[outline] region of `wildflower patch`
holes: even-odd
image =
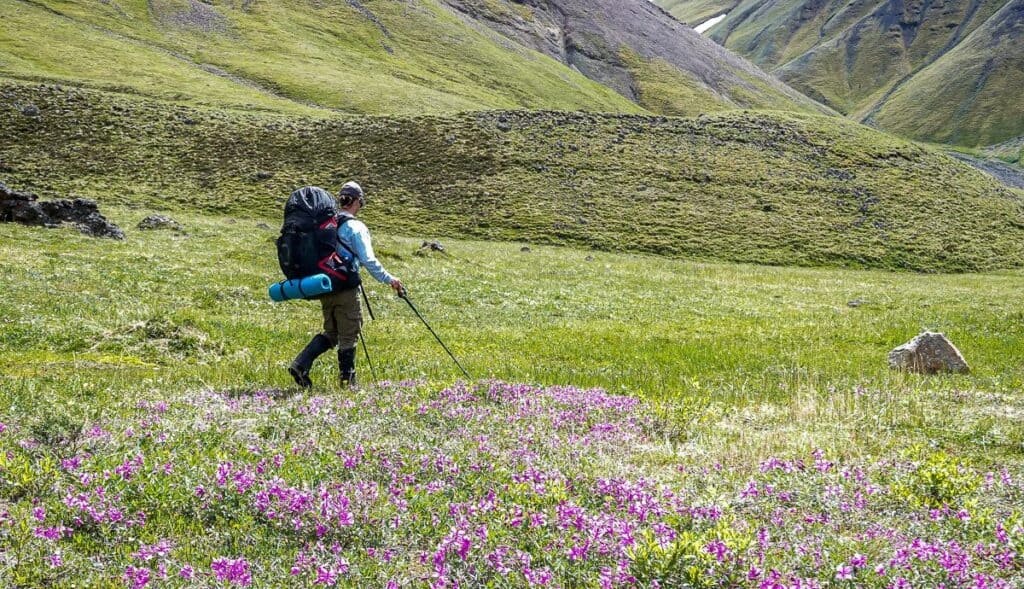
[[[129,399],[84,423],[73,443],[47,444],[35,438],[44,431],[5,417],[0,424],[0,585],[59,586],[74,578],[79,584],[129,587],[364,586],[386,587],[569,586],[608,587],[1015,587],[1024,581],[1021,474],[1010,470],[979,472],[947,455],[920,450],[915,455],[851,462],[816,451],[805,456],[765,457],[756,470],[700,462],[674,453],[657,440],[664,409],[595,388],[545,387],[490,381],[438,389],[419,382],[385,383],[369,390],[330,396],[284,391],[197,391],[166,399]],[[48,472],[45,483],[29,473]]]

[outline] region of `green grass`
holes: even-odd
[[[113,35],[52,14],[33,5],[16,2],[5,2],[0,8],[0,18],[5,25],[0,28],[0,70],[4,75],[27,79],[40,79],[74,83],[117,91],[125,91],[177,101],[308,114],[312,109],[283,98],[279,98],[213,74],[146,42],[119,35]],[[60,39],[60,43],[52,43],[51,39]]]
[[[1019,196],[987,176],[944,155],[852,123],[824,117],[738,112],[690,119],[540,112],[507,112],[412,118],[284,118],[169,107],[159,102],[122,99],[89,91],[6,85],[1,109],[0,172],[13,188],[34,190],[49,198],[74,194],[95,198],[102,204],[140,205],[217,212],[278,214],[286,196],[299,185],[314,184],[335,188],[352,177],[362,181],[375,205],[367,214],[377,227],[401,234],[429,233],[503,241],[514,240],[780,265],[837,265],[962,272],[1024,265],[1024,206]],[[42,109],[40,117],[24,117],[15,106],[32,103]]]
[[[678,19],[692,26],[697,25],[716,16],[727,13],[739,3],[733,0],[658,0],[657,4],[671,13]]]
[[[6,83],[0,90],[0,176],[16,188],[97,197],[104,213],[128,231],[125,242],[89,238],[73,230],[0,224],[0,582],[17,586],[117,586],[143,568],[167,566],[172,587],[216,584],[211,567],[219,558],[244,559],[256,586],[311,586],[321,565],[343,568],[341,586],[425,585],[436,576],[429,557],[472,515],[473,549],[457,559],[453,547],[445,573],[465,585],[522,586],[526,572],[490,572],[486,552],[512,546],[567,586],[593,586],[611,565],[667,586],[741,584],[755,555],[754,531],[774,527],[765,569],[831,581],[838,566],[863,553],[881,564],[916,538],[965,546],[993,543],[1007,529],[1018,544],[1020,487],[1012,485],[1024,465],[1021,269],[956,275],[732,264],[633,253],[814,265],[856,265],[936,271],[1021,266],[1021,197],[933,150],[827,117],[732,113],[693,119],[514,111],[443,117],[293,117],[178,106],[91,91]],[[376,318],[364,330],[377,375],[359,354],[360,380],[426,381],[420,386],[340,391],[332,353],[317,362],[313,392],[296,391],[285,367],[320,326],[316,302],[272,303],[265,288],[281,278],[274,250],[282,198],[302,183],[336,186],[354,176],[370,190],[366,214],[381,261],[409,287],[412,300],[475,378],[556,385],[546,392],[492,384],[498,395],[467,399],[455,366],[407,306],[382,285],[367,285]],[[886,352],[925,329],[946,332],[974,368],[968,376],[917,376],[888,370]],[[579,529],[553,524],[561,509],[577,503],[599,521],[622,516],[637,543],[580,563],[566,555]],[[282,520],[281,488],[354,511],[351,523],[311,505]],[[665,520],[679,542],[655,542],[647,510],[676,496]],[[183,223],[185,232],[135,230],[142,218],[158,210]],[[916,572],[931,586],[949,578],[938,565],[921,562]],[[718,541],[741,558],[719,564],[707,548]],[[439,238],[449,254],[416,255],[423,240]],[[973,568],[1016,580],[1020,569],[998,570],[991,557]],[[747,498],[750,483],[790,496]],[[685,515],[690,507],[721,510],[721,520]],[[137,554],[162,541],[167,550],[155,559]],[[76,506],[76,496],[102,510],[98,519]],[[805,545],[819,547],[828,560],[811,563]],[[946,504],[968,522],[930,511]],[[530,512],[530,526],[514,523],[516,510]],[[595,385],[623,398],[574,389]],[[883,529],[890,542],[860,540]],[[38,118],[20,113],[27,103],[40,107]],[[127,519],[102,521],[116,507]],[[195,566],[196,580],[177,577]]]
[[[974,275],[933,275],[701,263],[533,245],[523,253],[519,244],[443,240],[451,255],[413,256],[428,230],[403,237],[376,231],[376,245],[386,266],[406,282],[419,309],[474,377],[605,388],[651,400],[687,404],[685,430],[695,452],[742,462],[747,452],[801,451],[817,446],[849,456],[886,451],[919,441],[994,459],[1020,457],[1024,434],[1019,418],[1024,372],[1016,354],[1024,345],[1017,295],[1024,282],[1021,272]],[[106,207],[111,217],[129,231],[126,242],[91,239],[69,229],[52,230],[0,225],[0,276],[6,292],[0,304],[0,384],[9,399],[70,400],[98,410],[109,396],[132,391],[178,391],[205,388],[287,387],[290,381],[284,367],[319,327],[319,304],[309,302],[271,303],[264,289],[279,277],[272,241],[277,231],[256,228],[257,219],[173,213],[188,234],[131,229],[150,210]],[[407,307],[380,285],[367,288],[378,320],[366,324],[366,338],[380,377],[398,380],[417,378],[446,382],[459,376],[457,369]],[[923,377],[892,372],[886,366],[886,352],[925,329],[944,331],[959,346],[974,369],[970,376]],[[336,368],[330,359],[319,363],[312,376],[323,387],[336,380]],[[361,377],[371,378],[360,353]]]
[[[664,60],[646,60],[634,51],[621,50],[620,57],[630,70],[633,77],[639,104],[649,111],[674,116],[694,116],[704,113],[720,112],[736,107],[726,102],[716,93],[680,71]]]

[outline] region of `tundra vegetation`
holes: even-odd
[[[126,241],[89,238],[73,230],[0,225],[0,272],[4,285],[0,347],[1,577],[13,586],[622,586],[1016,586],[1021,577],[1022,425],[1021,312],[1015,303],[1020,271],[949,275],[711,263],[523,244],[445,240],[446,252],[414,256],[422,240],[381,233],[377,245],[386,263],[410,285],[417,304],[479,382],[457,382],[454,366],[404,305],[379,288],[369,291],[378,319],[366,328],[379,384],[358,392],[339,391],[332,362],[319,363],[312,392],[296,391],[283,367],[316,327],[316,303],[270,303],[264,288],[278,273],[273,256],[274,219],[172,211],[187,232],[134,230],[150,208],[107,206],[107,216],[126,229]],[[972,375],[927,377],[888,371],[885,352],[925,327],[948,333],[972,363]]]
[[[549,21],[552,12],[498,0],[465,0],[461,17],[437,2],[156,0],[16,0],[0,3],[0,181],[46,198],[89,197],[126,233],[121,241],[88,237],[74,229],[0,225],[0,586],[9,587],[876,587],[1017,587],[1024,584],[1024,375],[1022,194],[937,151],[818,112],[758,77],[711,94],[675,65],[592,35],[562,47],[588,59],[599,54],[631,72],[637,103],[466,18],[478,12],[516,28]],[[382,288],[368,288],[377,319],[365,327],[370,362],[358,358],[363,391],[340,390],[333,361],[316,364],[312,391],[296,390],[284,367],[319,326],[316,302],[271,303],[266,288],[280,277],[273,246],[284,197],[301,184],[335,188],[352,177],[364,183],[378,253],[476,380],[466,382],[408,308]],[[889,370],[885,354],[923,330],[945,332],[971,363],[971,374],[922,376]],[[998,154],[1020,153],[1020,143],[1009,139]],[[789,112],[725,110],[739,104]]]

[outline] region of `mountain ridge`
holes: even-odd
[[[1024,135],[1024,113],[1019,100],[1024,82],[1017,74],[1024,66],[1024,3],[1019,0],[950,0],[905,2],[901,0],[744,0],[733,6],[724,1],[713,5],[718,10],[730,10],[727,16],[708,31],[712,39],[747,57],[793,87],[854,119],[916,139],[973,147],[997,144]],[[705,15],[707,6],[703,1],[662,1],[680,18]],[[946,84],[956,88],[952,94],[943,92]],[[985,97],[980,103],[973,98],[977,93]],[[987,69],[975,65],[992,61]],[[920,103],[929,103],[927,108],[913,108]]]

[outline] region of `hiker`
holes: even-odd
[[[357,287],[338,290],[320,297],[323,315],[323,332],[315,336],[299,354],[289,367],[289,372],[299,386],[306,388],[313,386],[308,374],[315,359],[333,347],[337,346],[341,386],[353,388],[357,385],[355,368],[356,348],[362,324],[362,311]],[[336,218],[337,222],[338,253],[341,258],[351,259],[354,272],[358,275],[360,265],[365,266],[371,275],[380,282],[389,285],[399,294],[404,293],[404,287],[401,281],[387,272],[374,255],[369,231],[364,223],[355,218],[367,201],[359,183],[350,180],[340,189],[337,199],[340,211]]]

